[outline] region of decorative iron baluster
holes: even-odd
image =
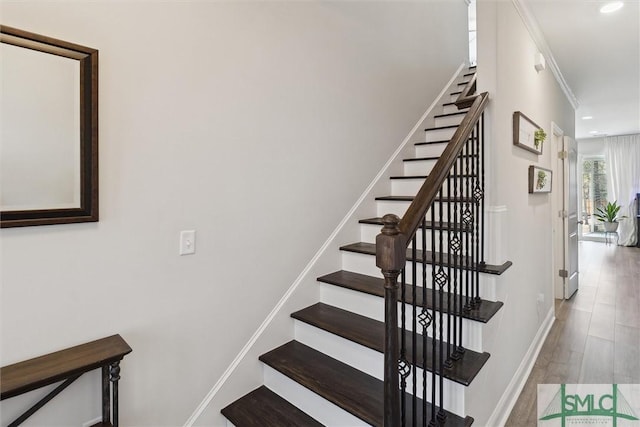
[[[439,410],[437,415],[437,419],[442,422],[446,417],[444,410],[444,379],[443,375],[444,367],[444,338],[443,301],[444,285],[448,282],[448,278],[443,268],[444,264],[443,223],[444,211],[443,213],[444,195],[442,186],[439,192],[439,221],[438,244],[439,259],[438,268],[436,275],[436,281],[433,285],[435,293],[437,285],[439,322],[438,335],[439,339],[438,348],[438,357],[439,387]],[[436,359],[434,359],[434,373],[436,368]],[[435,254],[434,256],[434,268],[435,266]],[[436,306],[434,300],[434,310]]]
[[[413,427],[417,427],[417,371],[416,367],[418,359],[417,352],[417,289],[417,238],[417,231],[413,238],[412,255],[412,295],[413,299],[412,332],[412,338],[413,384],[412,395],[413,393],[412,410],[412,423]],[[422,234],[422,238],[424,241],[425,235],[426,223],[423,219],[421,232]]]
[[[471,153],[470,164],[471,162],[471,185],[470,202],[473,220],[471,224],[471,249],[470,247],[471,257],[470,264],[472,269],[471,272],[471,293],[469,296],[469,305],[471,309],[474,309],[477,295],[477,276],[475,273],[477,245],[477,236],[475,232],[475,226],[477,223],[477,205],[475,201],[477,181],[476,160],[475,142],[477,138],[478,125],[476,124],[472,133],[472,138],[468,140],[469,150]]]
[[[423,346],[422,344],[423,354],[422,364],[423,368],[422,384],[423,406],[422,411],[423,415],[422,420],[422,426],[426,427],[427,423],[427,366],[428,368],[427,357],[428,348],[427,344],[428,328],[432,322],[432,317],[430,312],[425,307],[428,300],[427,291],[427,274],[426,270],[427,258],[427,249],[426,228],[423,228],[422,237],[422,288],[422,309],[419,318],[422,328]]]
[[[451,369],[453,365],[451,357],[451,349],[450,345],[452,336],[451,289],[451,271],[452,265],[451,228],[451,214],[452,204],[455,205],[455,202],[449,204],[447,211],[446,225],[447,233],[447,277],[448,277],[446,289],[447,297],[447,319],[446,323],[447,327],[446,354],[446,359],[443,364],[446,369]],[[451,169],[447,177],[447,195],[450,200],[455,200],[454,195],[452,198],[451,187],[451,180],[456,178],[452,176]],[[444,228],[441,221],[440,234],[441,232],[441,238],[444,232]],[[442,306],[442,294],[441,296],[441,308]]]
[[[401,279],[401,287],[400,291],[401,295],[401,318],[400,341],[400,357],[398,361],[398,370],[400,377],[400,393],[401,415],[401,426],[406,426],[406,379],[410,373],[411,369],[406,358],[406,344],[405,340],[406,324],[406,287],[405,285],[406,281],[405,272],[406,268],[403,268],[400,275]],[[415,243],[415,236],[413,240]]]
[[[484,254],[485,238],[484,240],[485,232],[485,213],[484,209],[485,205],[485,181],[484,158],[484,112],[479,120],[478,146],[479,158],[478,158],[480,174],[480,190],[479,197],[480,199],[479,214],[480,231],[479,236],[480,242],[479,261],[478,265],[480,268],[484,268],[486,264]],[[479,303],[483,300],[478,292],[477,301]]]
[[[468,313],[471,309],[470,301],[471,295],[470,255],[471,241],[470,243],[471,234],[470,229],[472,229],[473,219],[473,215],[469,200],[471,193],[471,183],[470,158],[469,141],[468,139],[464,146],[463,153],[464,151],[465,172],[464,201],[462,202],[464,206],[463,219],[463,223],[467,229],[467,233],[465,233],[464,258],[465,280],[465,300],[464,311]]]
[[[462,244],[461,232],[462,234],[459,218],[458,203],[453,203],[453,229],[454,233],[451,244],[453,251],[453,293],[452,297],[454,302],[453,307],[454,313],[459,314],[462,310],[461,289],[460,260]],[[461,317],[454,317],[453,323],[454,327],[453,342],[452,340],[453,348],[451,359],[455,361],[460,359],[460,355],[456,349],[462,333]],[[454,163],[453,167],[454,181],[454,185],[453,196],[456,200],[462,197],[459,191],[460,173],[458,166],[461,161],[461,157],[458,157]]]
[[[475,225],[474,236],[475,243],[474,256],[475,288],[475,294],[472,303],[475,309],[481,301],[479,286],[480,275],[479,274],[480,248],[480,230],[479,226],[480,210],[480,202],[483,197],[483,191],[480,185],[479,159],[480,123],[478,122],[475,127],[474,152],[474,181],[475,183],[473,195]]]
[[[435,417],[437,413],[436,390],[436,374],[435,376],[436,347],[437,329],[435,312],[431,311],[433,316],[431,327],[431,357],[432,362],[431,377],[431,416],[429,426],[436,426],[436,421]],[[431,299],[431,306],[435,308],[436,298],[435,290],[436,286],[435,284],[436,266],[435,227],[432,226],[436,223],[435,217],[436,209],[436,202],[434,201],[431,206],[431,221],[432,225],[431,232]],[[422,267],[426,269],[426,263]]]

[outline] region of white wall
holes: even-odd
[[[490,323],[492,337],[482,341],[491,357],[480,375],[480,381],[485,381],[486,398],[481,402],[473,402],[469,412],[476,420],[477,425],[484,426],[515,374],[529,347],[553,305],[553,247],[552,194],[528,194],[528,167],[533,164],[553,170],[555,156],[560,147],[553,147],[551,122],[555,122],[568,136],[574,135],[574,111],[550,71],[535,72],[534,56],[537,51],[536,46],[514,4],[508,1],[480,0],[478,4],[478,84],[481,91],[489,91],[492,100],[489,107],[490,185],[487,191],[488,204],[494,211],[505,210],[497,221],[506,237],[506,247],[501,251],[514,265],[498,281],[498,299],[504,302],[504,306]],[[543,147],[543,154],[539,156],[513,145],[512,116],[514,111],[520,111],[546,130],[548,137]],[[554,191],[558,191],[558,180],[553,183]],[[537,302],[539,294],[543,296],[544,303]]]
[[[3,1],[1,10],[3,24],[97,48],[100,52],[100,223],[1,230],[2,326],[0,357],[4,365],[118,332],[133,346],[133,353],[122,362],[121,425],[172,426],[183,424],[467,55],[466,8],[464,2],[221,2]],[[78,425],[99,415],[98,381],[94,376],[70,387],[27,425]],[[178,257],[178,234],[183,229],[197,229],[197,254]],[[27,404],[23,398],[2,402],[2,424]],[[311,283],[306,291],[312,299],[316,288]]]
[[[605,156],[605,145],[603,137],[597,137],[595,138],[581,139],[577,141],[578,143],[578,152],[580,156]]]

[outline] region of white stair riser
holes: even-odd
[[[414,196],[418,193],[426,179],[427,178],[407,178],[405,179],[392,179],[391,182],[392,186],[391,191],[391,195],[396,196]],[[456,186],[458,195],[463,191],[467,191],[466,186],[466,180],[462,178],[458,178],[454,184],[454,180],[450,180],[450,184],[445,180],[442,190],[442,194],[445,196],[449,194],[449,184],[451,187],[451,194],[455,194]],[[474,184],[470,184],[471,189]]]
[[[447,105],[443,105],[443,110],[442,114],[447,114],[459,112],[464,111],[468,111],[468,109],[458,109],[458,107],[454,104],[451,104]]]
[[[433,129],[425,131],[425,142],[438,141],[447,141],[451,139],[457,128],[443,128],[439,129]]]
[[[404,176],[421,175],[427,175],[431,172],[437,161],[437,158],[432,160],[425,160],[411,161],[403,162],[404,171]]]
[[[295,336],[296,340],[325,354],[372,376],[380,380],[384,380],[384,355],[381,353],[300,321],[295,320]],[[464,417],[464,406],[465,386],[445,378],[443,391],[445,409]],[[422,383],[423,370],[417,367],[416,372],[417,397],[424,398]],[[431,402],[431,385],[432,377],[431,373],[427,371],[427,400]],[[412,390],[412,374],[408,379],[407,390]],[[436,396],[439,400],[439,381],[436,379]]]
[[[433,169],[438,159],[427,160],[404,161],[404,176],[421,175],[428,175]],[[470,175],[473,168],[473,161],[476,158],[466,157],[460,157],[457,162],[457,168],[456,172],[458,175],[462,174],[466,174],[467,164],[468,162]],[[452,167],[450,172],[454,173],[454,168]],[[427,157],[435,157],[433,156],[424,156]]]
[[[383,322],[384,322],[384,299],[380,297],[375,296],[329,284],[321,283],[320,292],[322,302],[345,310]],[[473,351],[482,352],[482,331],[483,323],[462,318],[463,330],[463,346]],[[411,305],[407,304],[405,306],[407,322],[405,326],[405,330],[412,331],[412,322],[411,318],[413,309]],[[447,338],[447,329],[446,315],[443,315],[444,320],[443,327],[443,341],[446,342]],[[402,304],[398,302],[398,326],[401,327],[401,316],[400,316]],[[432,327],[427,328],[427,336],[432,336]],[[419,332],[422,333],[422,327],[417,323]],[[422,308],[418,307],[416,312],[419,314]],[[450,319],[460,319],[453,316]],[[440,314],[436,313],[438,320]],[[435,328],[440,328],[438,323]],[[439,334],[439,329],[437,329],[437,334]]]
[[[450,94],[449,102],[455,102],[457,101],[460,94],[456,94],[458,93],[454,94]],[[460,92],[460,90],[455,90],[455,92]]]
[[[396,196],[415,196],[425,182],[425,178],[418,178],[414,179],[391,179],[391,195]]]
[[[382,277],[380,270],[375,264],[375,257],[372,255],[342,251],[342,270],[350,271],[375,277]],[[495,279],[492,275],[486,274],[479,274],[479,288],[480,296],[485,299],[490,300],[494,300],[496,283]],[[411,285],[413,273],[412,263],[408,261],[405,267],[405,282]],[[427,288],[431,288],[432,267],[428,263],[424,268],[427,278]],[[418,285],[421,286],[422,282],[423,268],[421,263],[416,264],[416,276],[418,279]],[[466,274],[464,279],[466,282]]]
[[[267,365],[263,365],[264,384],[270,389],[313,418],[322,424],[329,426],[352,427],[369,426],[368,424],[310,390],[277,371]]]
[[[385,214],[392,213],[398,215],[401,219],[411,202],[407,201],[383,200],[376,200],[377,215],[382,218]],[[448,213],[448,209],[451,209],[451,216],[455,215],[455,210],[454,203],[443,202],[442,211],[442,217],[443,221],[447,221]],[[436,222],[440,220],[440,208],[438,203],[436,201],[435,218]],[[461,209],[465,203],[456,202],[458,216],[460,215]],[[427,210],[426,218],[429,222],[432,219],[431,214],[431,210]],[[405,196],[413,196],[411,195],[403,194]],[[469,209],[473,209],[471,205]]]
[[[436,143],[438,144],[433,144],[415,145],[415,158],[424,157],[440,157],[447,145],[446,143]]]
[[[435,120],[435,127],[449,126],[452,125],[459,125],[464,117],[464,115],[460,114],[455,114],[457,115],[442,117],[436,117]]]
[[[410,204],[410,202],[384,201],[376,201],[377,216],[382,217],[387,214],[394,214],[402,218]]]
[[[373,224],[360,224],[361,242],[375,243],[376,237],[380,233],[382,226]],[[427,250],[431,250],[432,246],[432,236],[435,235],[437,251],[439,248],[439,237],[442,233],[443,240],[443,244],[446,254],[448,247],[449,231],[441,231],[436,230],[433,235],[431,229],[426,229],[426,244]],[[419,228],[416,234],[417,248],[422,250],[422,230]],[[410,248],[414,245],[410,242],[408,247]],[[464,234],[460,234],[461,238],[463,238]]]

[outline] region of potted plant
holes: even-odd
[[[536,149],[539,149],[541,144],[544,142],[547,136],[546,132],[541,128],[534,132],[534,144]]]
[[[604,208],[600,207],[594,215],[599,220],[603,221],[605,230],[607,232],[615,232],[618,227],[618,220],[628,218],[625,216],[617,216],[622,206],[617,205],[617,201],[612,202],[614,203],[609,202]]]

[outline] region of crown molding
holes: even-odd
[[[578,110],[579,102],[577,98],[566,81],[560,70],[549,46],[535,18],[524,0],[512,0],[512,2],[539,50],[545,57],[547,64],[574,110]]]

